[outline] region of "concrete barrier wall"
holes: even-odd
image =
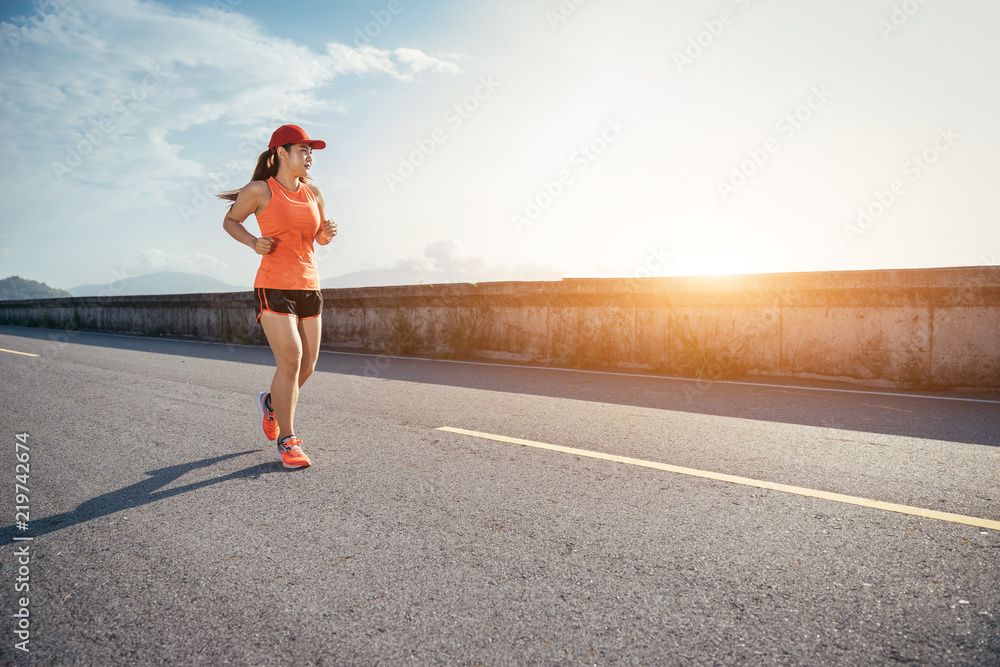
[[[562,281],[432,285],[324,290],[323,343],[326,347],[451,357],[471,356],[577,367],[590,366],[629,368],[707,378],[734,377],[746,374],[847,379],[874,385],[927,389],[950,388],[1000,389],[1000,267],[961,268],[633,279],[567,279]],[[0,302],[0,323],[150,335],[164,335],[243,343],[266,343],[254,320],[252,293],[155,296],[89,297]]]

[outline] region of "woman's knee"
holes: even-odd
[[[277,372],[280,374],[293,377],[298,375],[301,371],[302,362],[301,355],[293,355],[289,354],[276,357]]]

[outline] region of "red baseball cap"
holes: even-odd
[[[301,127],[294,125],[283,125],[273,132],[269,144],[269,149],[273,151],[278,146],[289,144],[307,144],[313,149],[322,149],[326,147],[326,142],[321,140],[314,140],[310,139]]]

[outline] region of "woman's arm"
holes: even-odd
[[[307,183],[316,200],[321,221],[321,226],[315,237],[315,241],[321,245],[329,244],[333,238],[337,233],[337,224],[332,220],[327,220],[325,216],[325,203],[321,192],[318,187]]]
[[[265,197],[271,193],[265,181],[253,181],[240,190],[235,202],[230,206],[223,223],[223,228],[236,240],[252,248],[259,254],[264,255],[271,251],[272,239],[267,237],[258,238],[244,228],[243,223],[250,214],[256,212],[266,205]]]

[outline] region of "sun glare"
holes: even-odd
[[[700,243],[691,245],[674,256],[670,274],[675,275],[692,275],[696,276],[744,274],[756,272],[750,260],[746,255],[741,255],[734,247],[720,245],[718,241],[710,242],[706,240]]]

